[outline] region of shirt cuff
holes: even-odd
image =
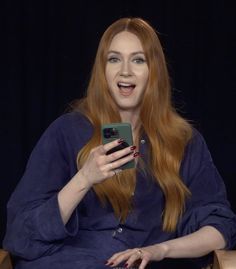
[[[31,229],[33,239],[36,239],[44,241],[52,241],[65,239],[67,237],[72,237],[76,235],[78,231],[78,219],[77,210],[74,211],[67,224],[64,225],[60,212],[58,201],[57,194],[35,209],[33,208],[34,214],[30,216],[30,221],[28,229]]]

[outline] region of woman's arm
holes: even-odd
[[[114,176],[114,170],[117,172],[121,171],[119,167],[137,157],[139,155],[130,154],[135,148],[129,147],[123,149],[111,154],[107,155],[106,156],[106,152],[120,144],[120,140],[116,140],[114,141],[97,147],[91,151],[85,163],[81,169],[77,173],[64,187],[58,194],[58,200],[60,212],[64,224],[67,223],[75,208],[76,208],[87,192],[93,185],[101,182],[107,178]]]
[[[58,201],[60,213],[64,224],[66,224],[70,218],[73,212],[77,206],[91,187],[88,183],[83,176],[80,171],[63,187],[63,188],[58,194]]]
[[[188,258],[199,257],[203,256],[216,249],[223,249],[226,244],[224,239],[221,233],[215,228],[211,226],[206,226],[193,233],[179,238],[167,241],[163,243],[167,250],[166,257],[171,258]]]
[[[224,248],[226,244],[224,238],[218,230],[210,226],[206,226],[193,233],[176,239],[171,240],[158,244],[138,249],[137,248],[128,250],[114,254],[108,261],[107,265],[114,267],[122,262],[126,262],[127,268],[131,267],[135,262],[141,259],[142,260],[140,264],[139,269],[144,269],[149,261],[159,261],[165,258],[192,258],[199,257],[203,256],[216,249],[220,249]]]
[[[76,170],[76,164],[75,159],[77,153],[87,140],[90,134],[90,130],[84,121],[76,114],[66,114],[61,117],[51,124],[44,133],[35,147],[30,157],[24,174],[22,178],[8,203],[8,214],[7,229],[3,244],[4,248],[8,250],[14,255],[30,260],[35,259],[44,255],[50,255],[62,247],[63,243],[66,238],[75,236],[78,232],[78,228],[79,217],[75,208],[81,201],[86,193],[92,185],[114,175],[114,169],[118,172],[114,161],[110,167],[109,163],[115,159],[118,155],[112,155],[98,154],[99,148],[93,150],[89,156],[91,159],[85,163],[78,173]],[[121,160],[126,162],[135,157],[131,154]],[[84,130],[83,135],[77,135],[81,129]],[[99,169],[103,169],[99,175]],[[117,165],[121,164],[119,159]]]

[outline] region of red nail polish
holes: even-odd
[[[137,157],[141,155],[140,154],[139,152],[135,152],[133,156],[133,157]]]
[[[127,263],[123,266],[126,268],[128,268],[128,264]]]
[[[136,149],[136,146],[131,146],[130,149],[132,151]]]
[[[118,141],[119,144],[123,143],[124,141],[123,137],[122,139],[121,137]]]

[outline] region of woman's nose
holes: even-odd
[[[132,75],[132,71],[130,65],[130,63],[125,61],[124,61],[121,66],[120,75],[123,76],[128,76]]]

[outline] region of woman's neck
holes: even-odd
[[[120,114],[122,122],[129,122],[131,125],[134,138],[135,138],[138,132],[140,125],[139,117],[139,113],[138,111],[134,112],[128,111],[123,111],[121,112],[120,113]]]

